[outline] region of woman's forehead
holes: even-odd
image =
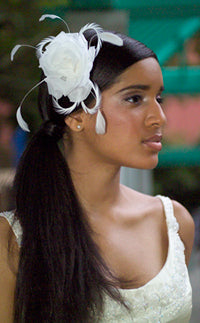
[[[159,64],[155,58],[150,57],[139,61],[128,67],[124,72],[120,74],[111,88],[116,91],[120,91],[124,88],[131,87],[137,86],[144,89],[145,90],[149,89],[146,87],[150,87],[154,85],[159,87],[159,88],[163,87],[163,81],[162,72]]]

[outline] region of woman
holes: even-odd
[[[45,39],[37,46],[37,54],[43,74],[40,84],[39,99],[39,108],[44,122],[29,144],[20,161],[15,178],[16,198],[15,220],[13,224],[14,213],[2,213],[0,229],[1,254],[0,299],[0,317],[2,322],[109,322],[188,322],[191,314],[191,289],[186,266],[189,261],[193,240],[194,228],[192,218],[182,205],[163,197],[153,197],[142,194],[120,184],[120,166],[147,169],[153,169],[158,163],[158,153],[161,149],[162,132],[166,120],[161,106],[163,85],[162,73],[156,55],[142,43],[122,35],[105,32],[95,25],[84,26],[78,34],[62,32],[54,38]],[[22,118],[20,105],[17,115],[20,125],[28,131],[28,126]],[[62,139],[64,150],[64,157],[56,144]],[[47,17],[56,18],[45,14],[41,20]],[[12,53],[14,55],[19,46]]]

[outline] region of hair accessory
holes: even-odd
[[[85,25],[78,33],[73,33],[61,31],[57,36],[51,36],[41,41],[36,47],[27,45],[16,45],[11,52],[11,60],[13,60],[15,54],[21,46],[26,46],[35,48],[39,62],[39,66],[43,71],[45,75],[44,79],[33,87],[24,97],[17,111],[17,120],[22,129],[29,131],[28,125],[23,119],[21,115],[21,107],[28,94],[39,85],[43,82],[47,83],[49,93],[53,98],[53,103],[55,108],[59,114],[66,115],[70,113],[80,104],[86,113],[94,114],[98,111],[96,123],[96,132],[99,134],[105,134],[105,120],[99,109],[100,105],[101,95],[98,86],[90,80],[90,73],[92,69],[95,58],[98,54],[103,41],[119,46],[123,46],[123,40],[118,36],[112,33],[105,32],[97,25],[93,23]],[[84,32],[91,29],[93,29],[97,38],[97,46],[90,46],[92,38],[89,43],[84,36]],[[88,97],[91,92],[96,100],[94,107],[88,108],[83,101]],[[58,101],[62,96],[68,97],[72,104],[69,108],[63,108]],[[62,20],[68,28],[66,22],[58,16],[45,14],[47,15],[42,15],[39,21],[42,21],[47,18],[55,19],[56,18]]]

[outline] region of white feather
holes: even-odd
[[[83,33],[87,30],[91,29],[95,30],[95,31],[98,35],[101,31],[102,33],[102,28],[98,25],[94,23],[89,23],[91,24],[87,24],[80,29],[80,33]]]
[[[59,114],[67,115],[71,113],[76,107],[77,106],[77,102],[74,103],[71,107],[67,108],[63,108],[63,107],[59,105],[58,101],[53,97],[53,104],[56,110]]]
[[[97,42],[96,51],[96,55],[97,55],[101,47],[101,42],[100,35],[102,32],[102,28],[98,25],[94,23],[90,23],[92,24],[87,24],[83,27],[81,28],[80,33],[84,34],[83,33],[87,30],[89,30],[93,29],[95,31],[96,35],[95,35],[90,39],[89,46],[91,42],[94,37],[97,36]]]
[[[12,49],[11,54],[11,61],[13,61],[14,57],[15,54],[22,45],[17,45]]]
[[[85,104],[83,100],[81,103],[82,107],[85,112],[88,113],[92,114],[96,113],[99,108],[101,99],[101,95],[98,87],[97,84],[93,84],[92,88],[93,88],[94,93],[92,93],[96,101],[96,102],[93,108],[88,108]]]
[[[90,112],[91,114],[96,113],[97,109],[99,109],[101,98],[101,94],[99,88],[97,84],[93,84],[93,88],[94,94],[96,101],[95,105],[91,110],[90,108]]]
[[[60,17],[56,15],[46,14],[45,14],[41,16],[39,20],[40,21],[42,21],[46,19],[47,18],[55,19],[57,19],[55,18],[60,19]]]
[[[46,19],[47,18],[54,19],[58,19],[62,21],[67,27],[68,32],[70,32],[69,28],[66,22],[60,17],[56,15],[49,14],[45,14],[41,16],[39,20],[40,22]]]
[[[17,52],[19,48],[23,46],[24,47],[28,47],[36,49],[37,48],[31,45],[27,45],[25,44],[19,45],[19,44],[15,46],[14,47],[11,52],[11,61],[13,61],[15,53]]]
[[[21,106],[19,106],[17,110],[16,116],[17,120],[17,121],[19,125],[24,131],[29,132],[30,132],[28,125],[24,120],[22,117],[21,112]]]
[[[123,45],[123,41],[119,36],[109,32],[104,32],[100,34],[100,37],[102,41],[105,41],[118,46],[122,46]]]
[[[90,109],[85,105],[84,100],[83,102],[82,100],[81,105],[85,113],[88,113]]]
[[[105,134],[106,130],[106,123],[104,118],[99,108],[98,110],[96,120],[96,124],[95,129],[97,134],[101,134],[101,135]]]
[[[38,83],[27,92],[23,98],[20,104],[16,114],[17,120],[19,124],[22,129],[29,132],[30,131],[27,124],[23,119],[21,115],[21,107],[24,101],[29,94],[37,87],[45,81],[46,81],[46,78],[44,79]]]
[[[37,46],[37,51],[36,53],[38,58],[40,58],[43,53],[43,50],[46,45],[52,41],[55,37],[54,36],[50,36],[46,38],[41,41]]]

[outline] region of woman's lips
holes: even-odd
[[[162,148],[162,142],[161,144],[162,136],[163,135],[155,135],[142,141],[143,144],[152,150],[157,151],[159,152]]]

